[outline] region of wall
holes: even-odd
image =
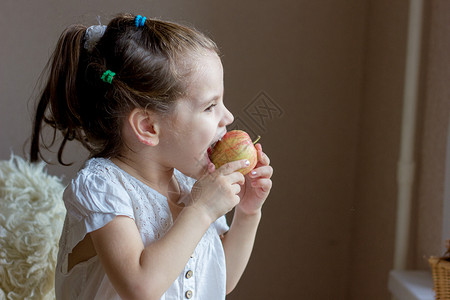
[[[408,1],[369,1],[367,21],[366,45],[364,70],[365,74],[359,128],[359,140],[355,202],[350,271],[350,294],[348,299],[388,299],[387,284],[387,275],[393,264],[397,191],[396,187],[402,105],[403,99],[403,82],[405,62]]]
[[[236,1],[218,2],[198,0],[194,1],[95,1],[41,1],[7,0],[2,2],[0,13],[0,33],[3,38],[0,51],[0,159],[8,159],[11,151],[21,155],[24,143],[29,136],[36,82],[61,31],[74,21],[93,25],[98,14],[105,23],[115,12],[125,11],[192,24],[213,37],[222,49],[225,72],[225,100],[238,121],[236,125],[262,135],[262,143],[275,168],[272,193],[265,206],[253,256],[239,285],[228,299],[387,299],[386,278],[392,262],[395,203],[395,178],[401,108],[405,45],[407,1],[342,1],[332,0],[310,1]],[[77,161],[72,167],[49,166],[50,172],[63,177],[67,183],[81,165],[87,153],[75,144],[71,144],[65,157],[69,161]],[[278,113],[261,119],[246,113],[263,101],[274,106]]]
[[[285,111],[282,117],[269,122],[262,141],[265,148],[271,155],[275,167],[274,188],[271,199],[266,205],[253,256],[240,284],[229,299],[346,299],[352,210],[355,160],[362,75],[365,4],[360,1],[295,1],[266,2],[257,6],[249,3],[232,1],[213,8],[216,20],[231,18],[230,22],[217,22],[212,28],[220,30],[215,33],[224,53],[226,96],[232,108],[253,128],[250,120],[240,113],[240,107],[252,99],[259,90],[264,89]]]

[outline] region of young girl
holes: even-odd
[[[65,141],[78,140],[90,151],[91,157],[65,191],[64,198],[67,214],[60,242],[55,285],[57,299],[198,299],[211,300],[222,299],[234,289],[248,262],[261,216],[261,208],[271,189],[272,168],[260,144],[256,145],[258,152],[258,163],[253,172],[244,177],[238,170],[246,166],[247,160],[233,161],[216,170],[208,158],[207,149],[225,134],[226,128],[233,120],[232,114],[225,108],[223,100],[223,71],[216,44],[196,30],[172,23],[147,19],[141,16],[119,15],[106,26],[71,26],[64,31],[49,64],[49,77],[37,107],[30,157],[34,162],[40,158],[40,133],[43,122],[60,131],[64,137],[57,154],[61,164]],[[224,215],[235,207],[231,228],[227,226]]]

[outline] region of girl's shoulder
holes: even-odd
[[[90,179],[98,178],[111,179],[115,177],[119,177],[120,173],[119,169],[110,159],[104,158],[91,158],[86,162],[81,170],[79,170],[74,180],[81,178],[92,178]]]
[[[130,198],[127,191],[127,186],[126,179],[119,169],[109,159],[101,158],[92,158],[87,161],[82,169],[78,172],[76,176],[67,187],[63,196],[66,208],[73,207],[83,207],[95,211],[100,211],[101,207],[110,209],[116,206],[129,206]]]
[[[71,182],[71,186],[75,188],[81,189],[86,188],[95,188],[99,186],[103,187],[108,186],[114,186],[120,189],[126,189],[125,185],[127,185],[130,180],[129,176],[116,165],[108,158],[90,158],[84,165],[82,169],[78,171],[77,175],[75,177]]]
[[[77,181],[88,181],[86,182],[104,180],[111,182],[115,182],[118,181],[122,183],[125,181],[139,181],[131,175],[124,171],[119,167],[113,163],[110,159],[106,158],[90,158],[84,165],[82,169],[78,172],[76,176],[72,182]],[[178,170],[174,168],[174,174],[181,185],[185,187],[191,187],[196,183],[196,179],[192,178]]]

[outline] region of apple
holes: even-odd
[[[238,160],[245,159],[249,160],[250,164],[248,167],[243,168],[238,171],[245,175],[251,171],[257,165],[257,151],[254,145],[260,138],[259,136],[253,143],[250,137],[245,131],[239,130],[233,130],[228,132],[213,146],[209,152],[209,157],[211,161],[217,169],[226,163]]]

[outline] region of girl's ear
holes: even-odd
[[[128,121],[134,133],[140,142],[146,145],[153,146],[157,145],[159,142],[159,127],[158,118],[152,113],[140,108],[136,108],[129,114]]]

